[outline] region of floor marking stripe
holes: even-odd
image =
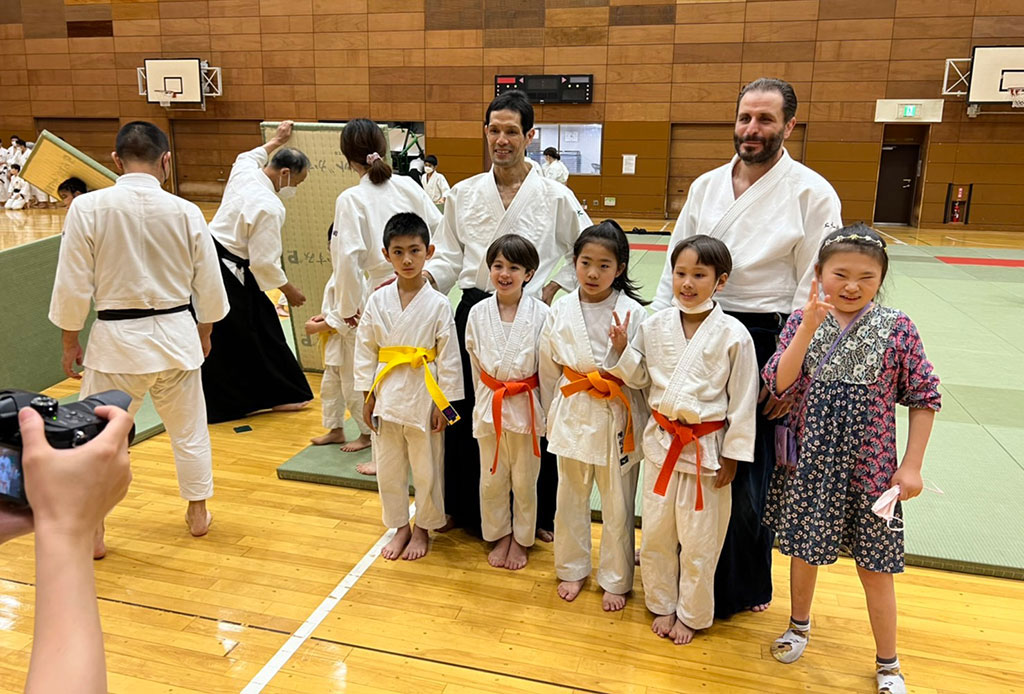
[[[667,221],[666,221],[663,227],[662,227],[660,231],[663,232],[666,230],[671,222],[671,220]]]
[[[880,234],[894,241],[898,245],[908,245],[908,244],[895,236],[887,233],[876,227],[873,229]]]
[[[382,549],[395,535],[397,529],[388,529],[371,548],[338,584],[305,621],[289,638],[275,654],[242,690],[240,694],[259,694],[264,688],[277,674],[347,593],[353,587],[379,556]],[[415,502],[409,506],[409,517],[415,516]]]
[[[655,244],[630,244],[630,249],[633,250],[656,251],[667,251],[668,247],[667,245]]]
[[[954,265],[990,266],[1001,267],[1024,267],[1024,260],[1018,259],[994,258],[965,257],[947,256],[935,256],[937,260],[947,264]]]

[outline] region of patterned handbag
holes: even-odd
[[[796,419],[790,414],[782,424],[775,425],[775,450],[776,466],[791,470],[796,468],[799,455],[798,445],[794,428]],[[827,362],[842,339],[866,311],[874,304],[870,301],[850,322],[837,336],[823,357],[819,362],[809,382],[800,405],[804,404],[812,383],[816,380],[822,369]],[[796,403],[793,408],[795,413]]]

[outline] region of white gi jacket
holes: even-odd
[[[753,342],[746,328],[736,319],[725,314],[717,304],[689,341],[685,338],[680,318],[681,312],[673,307],[659,311],[643,322],[617,362],[608,369],[633,389],[649,388],[649,403],[652,409],[671,419],[690,424],[726,420],[726,428],[700,438],[702,470],[713,472],[719,469],[721,456],[743,461],[753,461],[756,412],[759,378]],[[674,437],[659,426],[652,415],[643,431],[643,448],[645,459],[661,468]],[[696,475],[696,448],[693,444],[684,447],[676,465],[677,470]]]
[[[813,268],[822,239],[827,233],[842,226],[840,200],[831,185],[820,174],[793,160],[784,149],[783,155],[771,169],[738,198],[733,194],[732,173],[739,160],[736,155],[729,163],[703,174],[692,183],[671,237],[663,271],[653,304],[655,311],[671,306],[672,286],[671,249],[684,238],[698,234],[706,234],[718,238],[728,246],[733,260],[733,271],[726,286],[715,297],[725,311],[788,314],[805,303],[813,276]]]
[[[476,403],[473,413],[473,435],[477,438],[495,435],[492,407],[494,392],[480,380],[480,370],[500,381],[516,381],[528,378],[538,373],[540,335],[550,308],[538,299],[522,296],[508,339],[501,321],[497,299],[493,296],[474,305],[468,316],[465,343],[470,359],[474,382]],[[531,434],[531,416],[530,397],[534,398],[533,406],[535,430],[538,437],[544,435],[545,427],[544,409],[541,405],[539,389],[534,389],[532,394],[506,395],[503,400],[502,419],[503,431],[524,434]]]
[[[250,269],[260,289],[264,291],[282,286],[289,281],[281,266],[282,248],[281,230],[285,220],[285,206],[276,193],[273,183],[262,170],[268,164],[269,156],[262,146],[238,155],[233,166],[218,210],[209,227],[217,241],[233,254],[250,261]],[[234,263],[224,260],[227,267],[237,273]]]
[[[337,313],[342,318],[352,317],[363,307],[364,297],[385,281],[394,277],[394,267],[382,256],[384,226],[393,215],[403,212],[414,212],[425,221],[430,232],[432,244],[441,219],[441,214],[422,188],[409,177],[394,175],[379,185],[373,184],[365,173],[357,185],[345,190],[338,196],[335,207],[334,229],[331,241],[331,253],[335,286],[338,300]]]
[[[355,328],[350,326],[343,321],[338,314],[333,274],[328,280],[323,292],[322,309],[326,324],[336,331],[340,336],[355,332]],[[324,365],[339,367],[345,363],[344,356],[344,342],[333,335],[326,339],[324,353]],[[359,416],[359,412],[352,415]]]
[[[61,330],[76,331],[83,329],[93,299],[97,311],[111,309],[166,309],[189,303],[191,298],[199,322],[212,323],[223,319],[229,308],[212,239],[198,206],[163,190],[155,177],[141,173],[122,174],[113,186],[81,195],[74,200],[66,217],[48,318]],[[139,374],[175,369],[198,370],[204,359],[196,325],[188,310],[176,313],[118,321],[96,321],[92,328],[84,360],[85,367],[108,373]]]
[[[556,160],[551,163],[543,166],[544,176],[563,184],[567,183],[569,176],[569,172],[564,163],[559,160]]]
[[[354,388],[360,392],[369,392],[377,373],[386,366],[379,361],[379,350],[384,347],[403,346],[436,350],[436,360],[427,364],[448,401],[457,401],[464,398],[461,360],[452,309],[447,297],[439,293],[426,284],[403,310],[396,282],[370,294],[358,326],[354,362]],[[382,420],[418,429],[425,432],[429,431],[433,402],[425,384],[422,367],[414,369],[408,365],[400,365],[390,371],[378,385],[374,415]],[[460,416],[471,415],[459,412]]]
[[[448,293],[455,284],[464,289],[492,290],[486,259],[486,250],[493,240],[505,234],[515,233],[531,241],[537,249],[540,257],[540,265],[533,280],[524,287],[524,295],[539,297],[544,286],[551,278],[567,291],[576,288],[576,280],[572,252],[574,241],[592,222],[569,189],[552,180],[544,178],[540,171],[532,168],[508,208],[503,205],[492,170],[458,182],[448,193],[434,256],[424,267],[435,280],[440,291]],[[552,277],[560,257],[565,259],[565,265]]]
[[[547,413],[548,450],[557,455],[595,465],[605,465],[614,460],[624,461],[627,456],[622,450],[622,437],[626,429],[626,409],[618,399],[599,400],[584,392],[565,397],[559,388],[570,382],[563,374],[564,365],[584,375],[603,367],[595,362],[577,290],[556,300],[549,313],[540,338],[539,353],[539,367],[542,405]],[[635,448],[627,457],[631,465],[641,458],[640,432],[647,421],[649,410],[644,392],[623,386],[632,411]],[[628,336],[632,340],[648,315],[644,307],[623,293],[619,293],[614,309],[621,321],[629,314]]]
[[[423,182],[423,189],[435,204],[440,203],[442,199],[446,198],[447,194],[450,189],[450,186],[445,176],[436,170],[433,173],[424,175]]]

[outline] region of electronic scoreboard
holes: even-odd
[[[495,96],[507,90],[517,89],[525,91],[532,103],[593,103],[593,74],[586,75],[495,75]]]

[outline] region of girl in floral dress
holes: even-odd
[[[877,652],[876,672],[879,694],[905,694],[906,687],[896,654],[896,608],[893,575],[904,570],[904,550],[901,507],[897,501],[890,523],[871,510],[880,495],[898,485],[900,501],[913,498],[922,491],[921,468],[935,413],[940,409],[939,383],[913,322],[903,312],[873,303],[889,265],[885,242],[873,229],[858,223],[833,232],[824,239],[816,266],[817,278],[804,309],[793,312],[780,338],[780,346],[761,374],[775,394],[793,395],[795,404],[790,416],[798,452],[795,457],[784,455],[774,471],[764,517],[765,524],[776,531],[781,552],[791,557],[791,615],[789,627],[773,644],[770,651],[779,662],[793,663],[808,645],[811,606],[818,566],[835,563],[841,550],[853,556],[865,594]],[[900,465],[896,448],[895,405],[909,407],[908,444]]]

